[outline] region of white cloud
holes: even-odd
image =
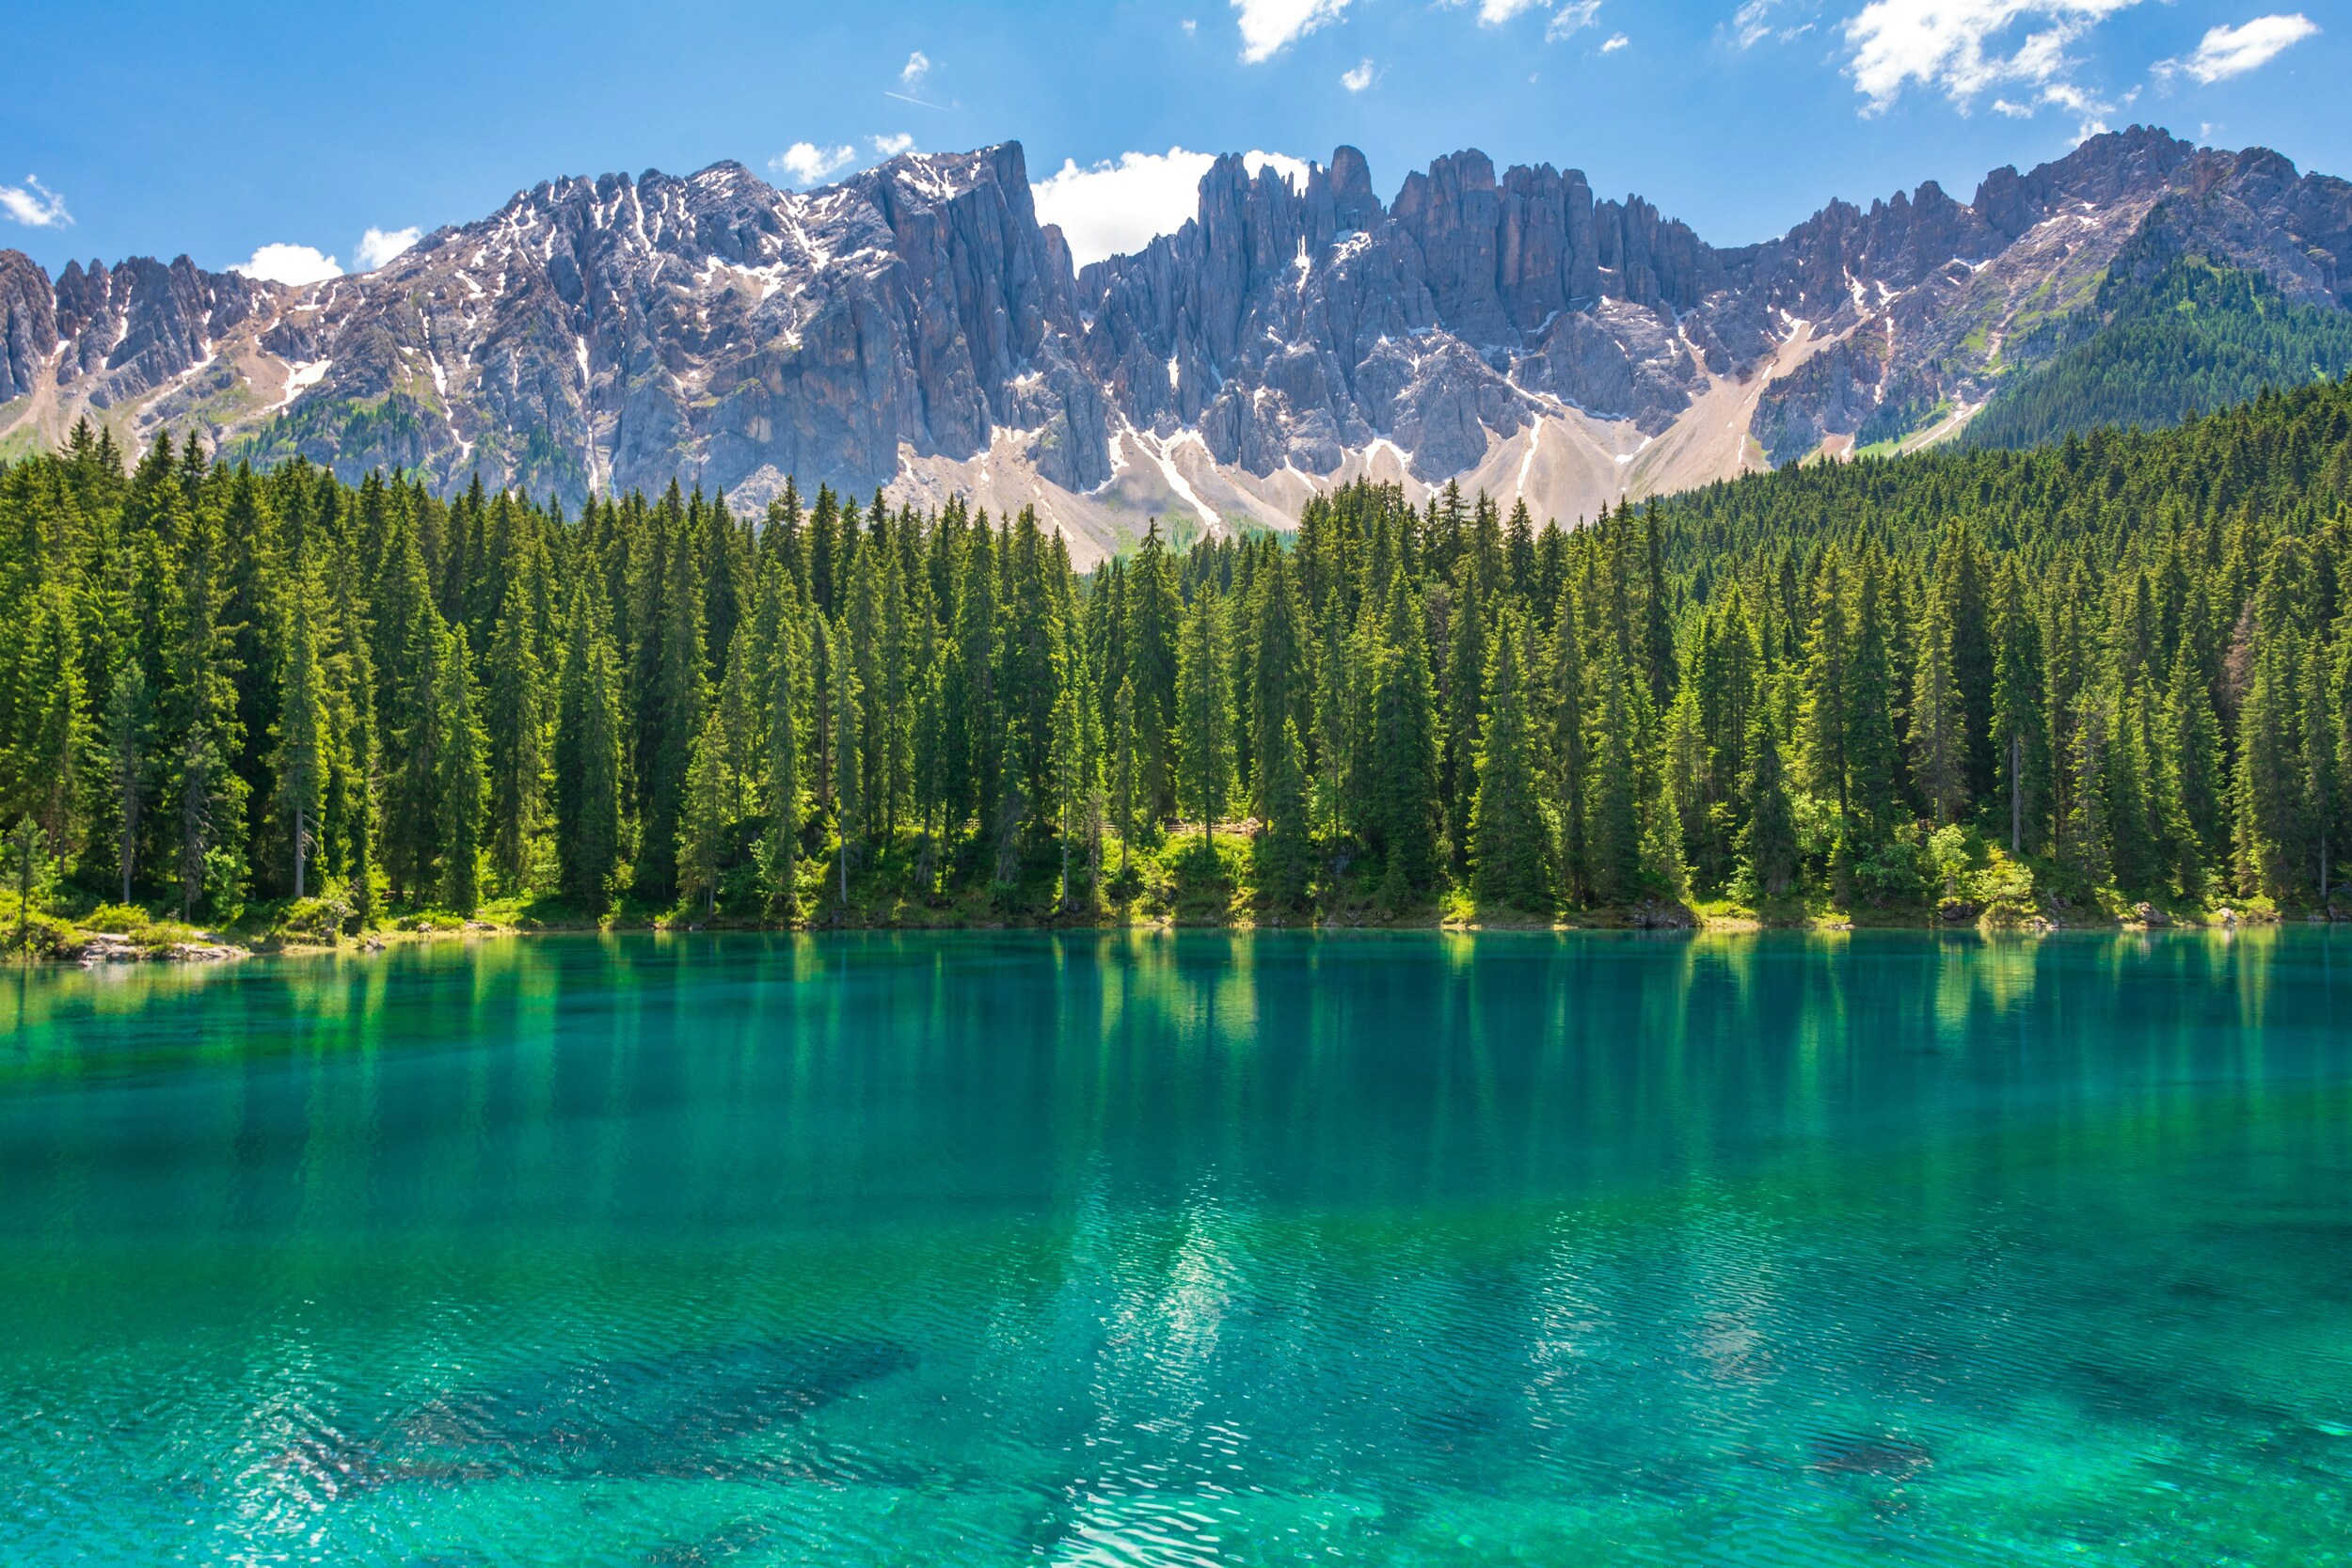
[[[805,186],[815,184],[855,162],[856,155],[853,147],[846,145],[823,148],[803,140],[794,144],[770,161],[770,170],[786,176],[789,183]]]
[[[876,135],[870,137],[871,144],[878,156],[885,159],[897,156],[911,150],[914,144],[914,138],[911,134],[899,133],[889,135]]]
[[[1546,42],[1553,42],[1565,39],[1596,23],[1601,7],[1601,0],[1569,0],[1554,10],[1545,32]],[[1608,46],[1604,46],[1602,53],[1609,53]]]
[[[358,266],[363,271],[376,270],[416,245],[421,236],[421,230],[414,226],[388,231],[372,227],[365,230],[357,250]]]
[[[902,85],[912,87],[919,84],[931,69],[931,63],[924,52],[918,50],[912,52],[900,73]]]
[[[2011,84],[2031,87],[2042,102],[2061,103],[2053,87],[2071,88],[2076,63],[2066,51],[2106,17],[2136,5],[2139,0],[1873,0],[1843,25],[1844,36],[1851,50],[1849,70],[1867,103],[1864,113],[1879,113],[1892,104],[1910,83],[1938,89],[1964,112],[1984,90]],[[2020,26],[2033,28],[2010,48],[2008,35]]]
[[[1351,0],[1230,0],[1233,9],[1239,13],[1239,27],[1243,41],[1242,59],[1253,64],[1268,59],[1297,38],[1341,17]]]
[[[2184,72],[2207,85],[2256,70],[2293,45],[2322,31],[2302,13],[2261,16],[2238,26],[2216,25],[2205,34],[2197,49],[2186,57],[2161,61],[2153,69],[2161,79]]]
[[[2078,123],[2076,142],[2106,133],[2111,128],[2103,116],[2117,106],[2094,97],[2070,83],[2055,82],[2042,88],[2042,102],[2054,105],[2076,117]]]
[[[14,222],[35,228],[71,227],[73,221],[60,196],[43,186],[36,176],[28,174],[23,186],[0,186],[0,211]]]
[[[247,261],[232,264],[228,270],[257,278],[297,286],[306,285],[342,276],[343,271],[336,258],[309,245],[275,243],[260,246]]]
[[[1605,55],[1620,50],[1629,45],[1629,38],[1624,34],[1615,34],[1600,46],[1599,53]]]
[[[1816,7],[1804,0],[1745,0],[1733,16],[1732,27],[1739,48],[1748,49],[1771,37],[1787,43],[1812,30],[1814,24],[1809,15],[1807,20],[1788,25],[1780,25],[1774,14],[1793,5],[1803,5],[1809,14]]]
[[[1478,24],[1486,27],[1500,27],[1532,11],[1542,10],[1550,12],[1546,30],[1546,41],[1558,41],[1596,23],[1602,0],[1476,0]],[[1473,0],[1446,0],[1447,5],[1467,6]]]
[[[1162,154],[1129,151],[1117,160],[1081,168],[1071,159],[1058,172],[1034,185],[1035,207],[1041,222],[1060,225],[1077,266],[1141,249],[1153,236],[1173,231],[1198,214],[1198,184],[1216,161],[1212,155],[1178,148]],[[1252,174],[1269,164],[1292,181],[1303,180],[1308,166],[1302,160],[1253,150],[1243,157]]]
[[[1184,19],[1181,24],[1182,30],[1188,38],[1197,34],[1198,23],[1196,19]]]
[[[1341,83],[1351,93],[1359,93],[1367,89],[1376,81],[1378,73],[1372,59],[1366,58],[1355,68],[1343,73]]]

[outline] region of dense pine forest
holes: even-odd
[[[2352,310],[2285,300],[2267,277],[2193,255],[2166,257],[2169,230],[2159,227],[2134,243],[2111,268],[2090,306],[2048,323],[2003,352],[2021,366],[1965,429],[1963,445],[2023,448],[2106,426],[2153,429],[2252,400],[2263,389],[2352,374]]]
[[[757,517],[699,493],[596,499],[578,515],[481,488],[447,503],[397,474],[350,485],[296,460],[259,472],[162,439],[129,470],[103,433],[0,469],[0,862],[22,941],[161,916],[322,936],[501,906],[520,917],[786,923],[1112,918],[1684,918],[1691,908],[1787,918],[2031,918],[2321,907],[2352,816],[2352,389],[2321,384],[2158,434],[2102,433],[2029,451],[1973,451],[1782,469],[1558,531],[1450,488],[1417,508],[1399,490],[1359,483],[1310,503],[1295,531],[1169,548],[1155,530],[1139,552],[1083,577],[1038,519],[787,492]]]

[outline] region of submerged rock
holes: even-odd
[[[453,1390],[398,1418],[376,1441],[352,1441],[336,1429],[286,1452],[280,1465],[357,1487],[414,1481],[445,1484],[521,1474],[584,1478],[708,1477],[739,1474],[772,1463],[730,1452],[737,1441],[791,1424],[915,1363],[912,1351],[889,1341],[769,1340],[652,1355],[567,1364]]]
[[[1846,1433],[1818,1435],[1810,1442],[1813,1455],[1809,1468],[1825,1473],[1901,1477],[1933,1465],[1933,1455],[1921,1444],[1884,1435]]]

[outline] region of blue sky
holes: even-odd
[[[1866,201],[1933,177],[1964,200],[1986,168],[2062,155],[2088,126],[2152,122],[2219,146],[2270,145],[2306,167],[2352,176],[2352,119],[2328,83],[2352,80],[2352,15],[2333,0],[1032,0],[1026,4],[817,5],[678,0],[659,7],[577,3],[173,7],[86,1],[18,9],[8,29],[16,67],[0,100],[0,238],[56,272],[69,258],[191,254],[200,264],[361,269],[415,230],[485,215],[516,190],[558,174],[696,168],[730,157],[794,185],[875,161],[889,149],[956,150],[1019,138],[1036,179],[1110,163],[1114,176],[1055,184],[1045,200],[1098,250],[1183,215],[1198,160],[1166,155],[1236,150],[1318,160],[1343,141],[1364,149],[1384,199],[1410,168],[1459,147],[1583,169],[1602,195],[1639,192],[1720,245],[1778,233],[1835,196]]]

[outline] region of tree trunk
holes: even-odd
[[[2022,855],[2022,737],[2012,735],[2010,746],[2010,762],[2011,850],[2012,856]]]
[[[30,827],[22,827],[17,838],[20,856],[18,945],[29,962],[31,953],[26,945],[29,911],[29,895],[33,838]]]

